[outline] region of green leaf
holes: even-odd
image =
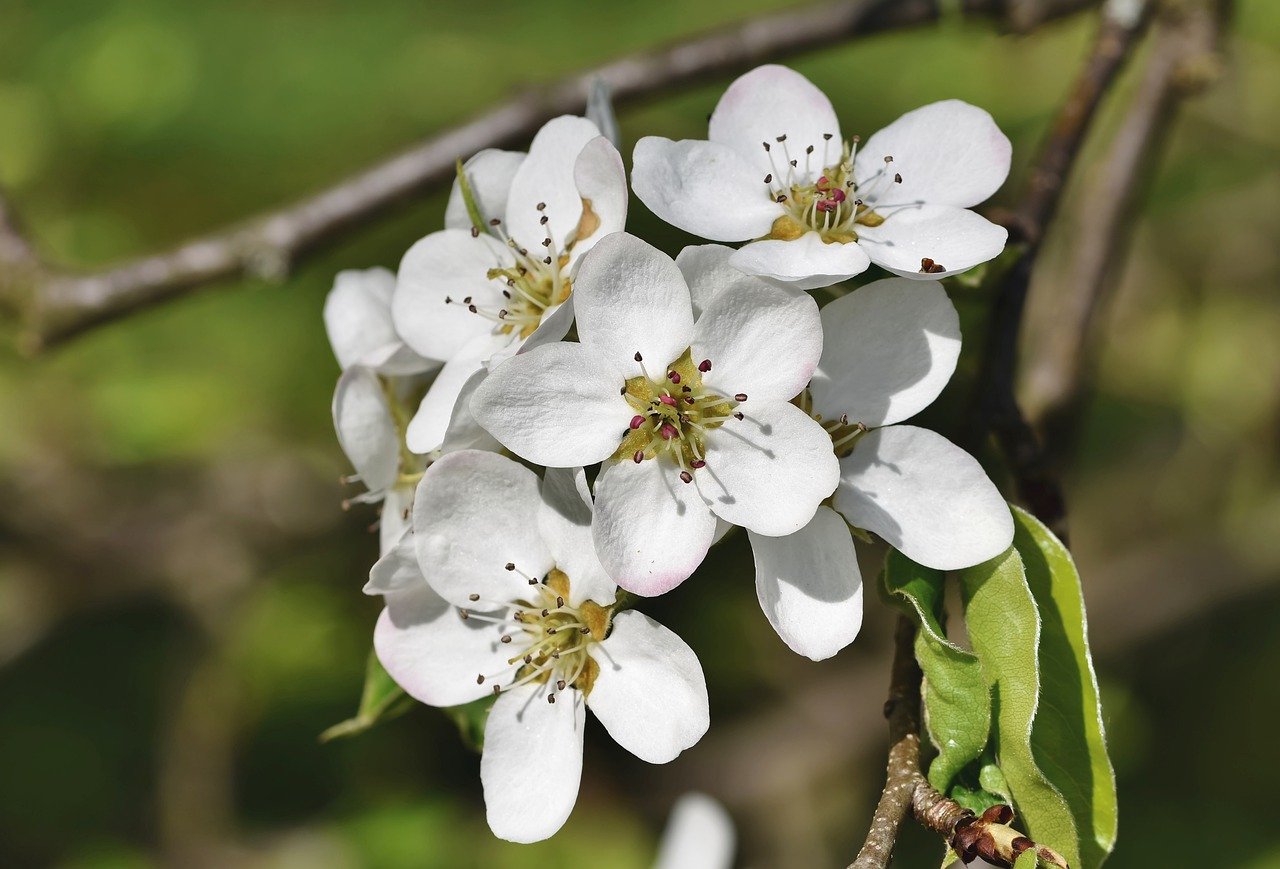
[[[461,158],[456,161],[456,171],[459,188],[467,213],[475,230],[480,233],[489,233],[489,228],[478,206],[468,177],[466,173]]]
[[[992,695],[996,756],[1017,810],[1033,839],[1060,852],[1074,868],[1087,869],[1081,862],[1074,817],[1063,796],[1038,766],[1030,738],[1040,695],[1040,668],[1038,658],[1040,618],[1025,577],[1022,561],[1017,551],[1011,548],[1002,555],[980,565],[959,571],[970,640]]]
[[[1030,849],[1023,852],[1016,860],[1014,864],[1014,869],[1034,869],[1041,864],[1035,849]]]
[[[494,696],[487,696],[466,704],[447,708],[443,710],[457,726],[461,737],[467,746],[477,752],[482,751],[484,743],[484,731],[488,715],[496,699]]]
[[[988,741],[991,719],[988,688],[976,656],[948,641],[942,623],[945,587],[943,573],[917,564],[895,550],[890,550],[883,573],[884,585],[892,600],[916,620],[920,628],[915,644],[915,654],[926,678],[923,695],[928,733],[939,753],[930,765],[928,779],[935,788],[945,794],[958,772],[982,753]]]
[[[412,708],[416,703],[392,679],[379,662],[375,654],[371,650],[367,663],[365,680],[359,707],[356,715],[325,730],[319,738],[322,743],[339,738],[353,736],[364,732],[379,723],[397,717]]]
[[[1027,583],[1038,607],[1042,625],[1039,648],[1041,697],[1030,740],[1038,765],[1061,792],[1073,814],[1080,833],[1081,862],[1084,869],[1100,866],[1115,845],[1117,830],[1117,799],[1114,774],[1107,751],[1098,686],[1088,646],[1086,616],[1079,576],[1067,548],[1035,516],[1015,507],[1015,546],[1023,561]]]
[[[1005,799],[981,788],[972,788],[964,784],[958,783],[953,786],[949,795],[955,802],[978,815],[982,814],[986,809],[994,805],[1005,804]]]

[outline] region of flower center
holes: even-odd
[[[812,144],[806,147],[803,155],[792,155],[785,134],[777,137],[774,143],[762,142],[772,169],[764,178],[770,197],[786,208],[786,213],[776,219],[767,238],[793,241],[811,231],[817,232],[825,243],[846,243],[858,240],[856,226],[876,227],[885,221],[885,216],[875,211],[875,206],[895,183],[901,183],[901,175],[894,170],[892,156],[884,156],[884,167],[860,183],[855,179],[854,169],[858,137],[853,137],[849,142],[832,144],[833,134],[825,134],[821,155]]]
[[[669,365],[663,378],[656,381],[649,373],[639,352],[634,357],[641,365],[643,374],[627,380],[620,392],[636,412],[613,457],[614,461],[631,460],[637,463],[666,455],[681,468],[681,479],[687,483],[692,481],[692,472],[705,466],[705,434],[721,426],[730,415],[742,420],[743,414],[735,409],[748,398],[742,392],[730,398],[704,386],[701,374],[711,371],[712,361],[705,359],[695,365],[688,348],[679,359]]]
[[[529,581],[530,589],[528,596],[507,603],[483,601],[477,593],[469,596],[484,613],[460,609],[462,618],[495,624],[502,631],[499,641],[513,650],[506,667],[496,673],[477,675],[477,685],[492,681],[494,695],[531,682],[549,685],[548,702],[554,703],[558,692],[572,686],[588,694],[598,673],[598,666],[588,653],[589,645],[604,640],[610,622],[611,612],[589,600],[576,607],[569,604],[569,577],[558,569],[553,569],[542,581],[529,576],[509,562],[504,569],[520,574]]]

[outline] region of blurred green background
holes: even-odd
[[[223,285],[107,327],[34,361],[16,356],[8,339],[0,357],[0,866],[129,869],[156,866],[304,867],[646,867],[672,799],[691,788],[719,797],[738,821],[744,866],[842,867],[855,854],[882,778],[890,612],[870,593],[863,637],[836,659],[816,665],[788,653],[758,612],[745,540],[729,540],[690,584],[644,608],[689,640],[707,668],[714,721],[708,737],[669,767],[648,767],[589,725],[583,794],[573,818],[555,840],[526,848],[494,841],[484,824],[476,762],[443,715],[423,708],[357,739],[320,746],[316,734],[354,711],[377,602],[358,593],[376,549],[369,510],[340,511],[345,463],[332,434],[328,402],[337,375],[319,315],[335,270],[397,261],[408,244],[439,225],[444,199],[436,194],[355,235],[281,284]],[[1083,574],[1121,797],[1121,837],[1111,867],[1280,866],[1274,792],[1280,757],[1273,725],[1280,703],[1280,221],[1280,4],[1240,2],[1223,80],[1184,109],[1147,192],[1117,293],[1103,315],[1097,380],[1067,472],[1073,543]],[[180,3],[169,0],[0,1],[0,179],[50,258],[87,267],[155,249],[300,196],[522,88],[620,54],[786,4],[768,0],[626,4],[295,0]],[[848,133],[868,134],[915,105],[954,96],[988,107],[1015,143],[1015,176],[994,203],[1008,202],[1094,28],[1085,15],[1018,38],[957,20],[822,51],[792,61],[833,98]],[[700,137],[724,80],[622,112],[625,153],[640,134]],[[1026,357],[1032,360],[1067,280],[1073,228],[1089,217],[1078,196],[1051,241],[1033,290]],[[972,340],[955,382],[922,422],[955,435],[971,391],[978,342]],[[905,839],[897,866],[937,866],[941,849],[917,829]],[[635,204],[631,228],[674,253],[685,240]],[[980,290],[952,287],[969,335],[980,335],[988,302]],[[1114,129],[1135,76],[1127,75],[1099,130]],[[864,575],[874,577],[879,552],[864,551]]]

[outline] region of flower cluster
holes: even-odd
[[[1010,145],[986,112],[954,100],[912,111],[865,141],[843,138],[829,100],[808,80],[785,67],[763,66],[734,81],[712,113],[707,142],[641,138],[633,154],[632,190],[661,219],[717,243],[687,247],[674,259],[625,231],[629,187],[620,153],[590,119],[565,116],[547,122],[524,153],[488,150],[461,164],[441,229],[412,245],[395,274],[381,269],[339,273],[324,312],[342,372],[332,405],[338,438],[367,489],[356,501],[381,501],[381,555],[364,590],[385,599],[373,643],[384,668],[413,698],[442,708],[490,698],[481,771],[490,826],[498,836],[523,843],[549,837],[565,822],[577,798],[587,709],[619,744],[647,762],[665,763],[696,743],[709,726],[707,686],[697,656],[679,637],[633,607],[643,598],[670,592],[695,573],[715,542],[738,526],[746,530],[754,554],[757,596],[766,617],[790,649],[819,661],[854,641],[862,622],[862,585],[852,537],[876,535],[922,565],[951,570],[985,561],[1007,548],[1014,532],[1008,508],[975,459],[934,432],[903,423],[937,398],[958,364],[959,317],[938,280],[988,260],[1004,246],[1005,232],[968,209],[997,190],[1009,170]],[[809,292],[857,276],[873,263],[893,274],[844,293],[821,309]]]

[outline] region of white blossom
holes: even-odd
[[[844,142],[836,115],[827,97],[802,75],[783,66],[765,65],[743,75],[727,89],[710,118],[708,140],[640,139],[634,151],[633,184],[636,194],[655,214],[673,225],[713,241],[749,242],[733,256],[732,264],[743,271],[806,289],[827,286],[863,272],[871,262],[905,277],[933,279],[964,271],[1001,253],[1008,232],[968,209],[992,196],[1008,175],[1012,146],[986,111],[957,100],[945,100],[909,112],[861,144],[856,137]]]
[[[391,301],[396,282],[395,274],[384,268],[376,267],[363,270],[345,270],[338,273],[324,304],[323,319],[335,357],[344,371],[355,365],[361,365],[386,375],[414,375],[439,368],[440,362],[422,358],[406,345],[396,332],[392,322]]]
[[[581,775],[585,709],[590,709],[616,742],[647,762],[666,763],[699,740],[710,723],[705,678],[694,652],[673,633],[638,611],[612,612],[617,590],[594,555],[591,543],[592,505],[582,470],[548,469],[543,481],[524,466],[494,453],[464,450],[443,457],[426,471],[415,501],[412,530],[373,569],[366,591],[384,595],[386,606],[375,630],[375,649],[386,670],[412,696],[429,705],[450,706],[497,694],[486,723],[481,772],[489,824],[496,836],[520,843],[547,839],[563,825],[575,803]]]
[[[821,353],[822,337],[816,304],[806,294],[753,281],[728,285],[703,306],[695,324],[691,292],[681,271],[667,256],[634,237],[621,232],[604,238],[582,262],[574,293],[579,343],[553,343],[513,357],[494,369],[470,402],[476,419],[506,447],[531,462],[551,467],[575,467],[603,463],[596,484],[595,546],[601,561],[618,585],[643,596],[663,593],[686,579],[702,561],[715,535],[716,517],[766,535],[786,535],[803,527],[836,485],[839,470],[826,432],[790,401],[806,386]]]
[[[547,122],[535,136],[527,153],[485,149],[465,163],[448,203],[444,230],[427,235],[408,250],[400,264],[392,306],[396,329],[419,355],[446,363],[409,426],[408,445],[414,452],[428,452],[439,445],[461,386],[477,371],[524,348],[563,338],[573,321],[572,288],[577,261],[598,239],[625,226],[628,193],[622,160],[615,147],[585,118],[564,115]],[[462,183],[465,179],[476,214],[470,214]]]

